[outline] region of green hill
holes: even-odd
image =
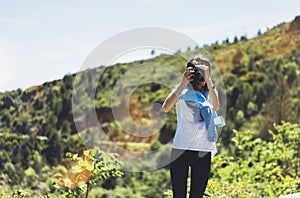
[[[227,102],[227,113],[226,120],[228,124],[223,131],[228,135],[233,128],[240,129],[247,122],[260,121],[259,115],[264,115],[263,125],[259,124],[258,132],[261,132],[270,127],[274,122],[279,123],[282,119],[297,122],[299,115],[299,106],[296,100],[299,95],[299,17],[290,23],[283,23],[252,39],[242,38],[234,43],[213,44],[204,48],[213,58],[222,76],[226,90]],[[73,82],[76,74],[65,76],[62,80],[58,80],[24,90],[17,90],[0,94],[0,105],[1,133],[29,134],[33,133],[46,137],[51,129],[59,131],[66,136],[77,133],[73,120],[72,109],[72,94]],[[141,63],[153,62],[172,66],[180,71],[184,69],[186,60],[179,54],[173,55],[162,55],[152,59],[124,64],[118,64],[106,69],[104,74],[98,84],[95,96],[95,105],[97,113],[101,122],[112,122],[109,108],[112,90],[119,78],[129,69]],[[143,107],[154,102],[162,102],[169,92],[168,88],[158,84],[150,83],[140,87],[135,93],[138,97],[132,99],[132,103]],[[90,81],[97,81],[97,73],[102,69],[96,68],[79,74],[81,90],[83,97],[89,97],[85,89]],[[163,133],[169,137],[161,137],[165,143],[173,132],[175,125],[170,128],[164,128]],[[203,49],[195,49],[184,53],[184,57],[192,57]],[[141,111],[137,117],[149,118],[148,112]],[[152,71],[153,75],[161,75],[161,78],[168,78],[162,74]],[[223,137],[224,143],[227,143],[228,137]]]
[[[232,42],[225,41],[221,44],[216,43],[184,52],[171,55],[163,55],[150,59],[123,64],[116,64],[106,68],[103,76],[98,80],[100,72],[105,68],[101,67],[83,71],[77,74],[67,75],[62,79],[50,82],[24,90],[17,90],[0,93],[0,164],[2,183],[13,185],[21,184],[25,175],[24,171],[31,167],[39,174],[42,174],[44,164],[48,164],[48,168],[63,163],[65,152],[79,152],[86,149],[78,134],[90,133],[97,126],[95,121],[83,122],[79,132],[75,125],[73,111],[80,111],[89,112],[95,108],[96,115],[102,129],[110,139],[126,149],[135,150],[151,150],[169,142],[174,136],[176,125],[175,111],[171,111],[167,116],[167,121],[158,134],[150,137],[138,137],[124,133],[115,120],[110,103],[114,86],[124,73],[140,64],[153,63],[172,66],[182,73],[185,67],[186,61],[184,57],[192,57],[205,49],[211,55],[221,74],[224,82],[227,105],[226,110],[226,127],[223,128],[220,139],[220,147],[225,149],[233,146],[234,129],[239,130],[251,130],[255,131],[254,137],[258,137],[268,141],[271,137],[267,130],[274,130],[273,123],[281,124],[281,120],[299,124],[300,118],[300,17],[298,16],[292,22],[280,24],[253,38],[249,39],[244,36]],[[149,106],[155,102],[162,103],[171,89],[159,83],[151,82],[138,87],[130,97],[129,106],[129,112],[136,123],[145,124],[150,123]],[[154,69],[149,68],[149,72],[158,79],[169,78],[170,84],[178,82],[174,76],[167,76]],[[86,101],[84,106],[76,106],[72,108],[72,98],[75,94],[79,100]],[[95,95],[90,94],[89,85],[97,83]],[[73,90],[74,82],[77,75],[76,94]],[[113,103],[117,106],[123,102],[121,98]],[[84,116],[81,120],[90,120]],[[127,90],[120,90],[127,94]],[[3,176],[9,172],[10,176]]]

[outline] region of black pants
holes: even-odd
[[[209,152],[205,153],[197,151],[184,150],[172,149],[170,169],[172,185],[173,195],[174,198],[186,198],[187,189],[187,185],[188,171],[191,166],[191,180],[190,193],[189,198],[198,198],[202,197],[206,188],[208,180],[210,174],[211,158],[211,153]]]

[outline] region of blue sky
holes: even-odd
[[[177,0],[116,0],[106,1],[102,0],[78,1],[57,0],[45,1],[32,0],[20,1],[13,0],[9,1],[0,0],[0,91],[11,90],[19,88],[23,89],[49,81],[62,78],[65,74],[73,73],[79,70],[81,65],[90,52],[101,43],[112,36],[131,29],[145,27],[157,27],[168,28],[183,33],[198,42],[200,46],[222,40],[228,37],[231,41],[236,36],[246,35],[252,38],[259,29],[263,32],[282,22],[291,22],[300,12],[300,1],[292,0],[263,0],[241,1],[233,0],[223,1],[211,0],[207,1]],[[148,53],[136,58],[149,58]]]

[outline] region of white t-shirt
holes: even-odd
[[[193,113],[193,109],[187,106],[186,102],[183,100],[178,100],[175,105],[177,117],[177,127],[175,135],[173,142],[173,148],[178,149],[198,151],[202,151],[211,152],[212,157],[217,153],[216,144],[215,142],[208,142],[208,133],[204,121],[195,121]],[[187,88],[183,90],[182,94],[184,94],[187,90]],[[210,102],[209,97],[208,98],[208,102]]]

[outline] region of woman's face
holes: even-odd
[[[195,81],[191,82],[192,86],[194,89],[194,90],[201,91],[202,87],[205,86],[206,82],[205,81],[201,81],[193,80]]]

